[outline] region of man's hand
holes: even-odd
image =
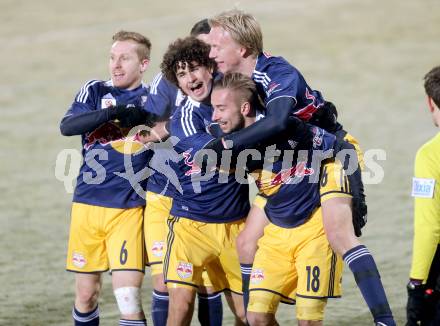
[[[420,323],[425,317],[425,289],[426,291],[425,285],[423,285],[421,281],[417,280],[410,280],[407,285],[408,299],[406,308],[407,318],[407,326],[415,326],[420,325]]]
[[[155,119],[156,116],[146,111],[140,107],[127,107],[124,105],[120,105],[108,108],[110,120],[119,120],[120,127],[125,128],[131,128],[135,126],[143,124],[147,125],[151,127],[154,125]]]

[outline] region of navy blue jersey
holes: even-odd
[[[184,99],[184,95],[178,88],[163,77],[162,73],[158,73],[154,78],[150,85],[150,93],[144,107],[146,111],[151,112],[159,116],[161,120],[167,120],[172,116],[176,109]],[[168,164],[170,155],[172,155],[171,151],[165,144],[158,143],[153,145],[154,159],[148,163],[149,165],[154,171],[149,178],[147,185],[147,190],[156,193],[171,197],[172,197],[175,192],[173,184],[165,174],[169,167],[162,164]]]
[[[110,121],[101,125],[94,130],[81,135],[82,139],[82,147],[83,162],[77,180],[73,201],[93,205],[114,208],[129,208],[145,205],[145,199],[140,196],[146,185],[145,175],[141,175],[151,155],[151,151],[146,151],[144,146],[139,142],[125,138],[125,130],[120,129],[117,123]],[[124,90],[113,87],[111,81],[91,80],[82,87],[65,116],[77,115],[98,110],[102,110],[114,105],[143,106],[147,99],[148,93],[148,86],[142,85],[133,90]]]
[[[267,198],[267,202],[265,208],[265,212],[269,220],[275,225],[286,228],[292,228],[302,224],[310,217],[313,211],[320,203],[319,181],[320,171],[320,164],[325,152],[333,148],[335,140],[335,136],[317,127],[312,128],[314,134],[313,149],[297,150],[295,143],[290,141],[282,142],[275,145],[280,150],[280,154],[275,156],[275,162],[265,165],[262,170],[254,171],[253,174],[261,196]]]
[[[292,109],[292,112],[304,121],[308,121],[318,109],[324,105],[324,99],[319,91],[313,90],[308,86],[304,78],[298,70],[281,57],[272,56],[266,53],[261,53],[257,59],[256,65],[251,78],[255,81],[257,88],[259,94],[264,101],[266,108],[270,101],[280,97],[290,97],[295,99],[295,105]]]
[[[215,139],[210,130],[219,127],[212,123],[212,107],[187,98],[173,116],[170,125],[171,136],[175,139],[175,150],[181,159],[177,162],[171,163],[178,177],[179,182],[182,188],[182,193],[174,198],[171,214],[177,216],[185,217],[193,220],[211,223],[226,223],[246,217],[250,207],[249,202],[248,185],[237,183],[234,174],[225,173],[220,174],[215,167],[205,172],[195,163],[194,156],[198,151],[203,149],[205,145]]]

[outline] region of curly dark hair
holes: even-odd
[[[187,65],[191,66],[195,63],[202,66],[215,70],[216,64],[214,60],[209,58],[210,46],[195,37],[190,36],[183,39],[179,38],[175,42],[171,43],[163,57],[163,60],[160,66],[162,72],[166,79],[178,87],[178,81],[176,77],[176,72],[179,67],[184,67]]]
[[[424,87],[427,95],[432,98],[435,104],[440,108],[440,66],[437,66],[432,69],[425,75],[424,80]]]

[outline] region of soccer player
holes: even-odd
[[[164,273],[170,297],[168,325],[189,325],[192,317],[196,290],[202,283],[202,272],[206,269],[216,292],[225,291],[225,296],[235,316],[237,325],[243,325],[245,320],[244,309],[241,292],[242,288],[239,263],[235,247],[235,238],[244,225],[244,220],[249,210],[248,185],[238,183],[230,172],[221,173],[217,170],[207,167],[204,174],[196,154],[215,138],[211,133],[215,133],[216,129],[212,124],[212,108],[209,102],[215,64],[208,56],[210,46],[195,38],[189,37],[184,39],[180,39],[171,44],[164,56],[161,66],[164,77],[177,86],[188,96],[174,114],[170,122],[169,129],[175,144],[174,148],[181,159],[176,163],[171,162],[177,174],[182,193],[173,198],[171,216],[168,221],[169,231],[167,241],[167,251],[164,263]]]
[[[131,126],[146,122],[146,114],[140,108],[144,105],[148,95],[148,87],[141,82],[149,63],[151,43],[145,36],[135,32],[120,31],[113,36],[113,41],[110,51],[109,63],[110,81],[91,80],[81,88],[60,124],[61,133],[66,136],[81,135],[83,147],[82,152],[84,160],[79,173],[73,199],[66,269],[75,273],[75,301],[72,313],[75,325],[99,325],[98,299],[101,289],[101,273],[110,269],[114,293],[121,316],[119,325],[147,325],[141,303],[141,287],[144,274],[144,265],[143,212],[145,200],[137,193],[146,186],[143,177],[139,175],[149,160],[150,153],[144,150],[144,144],[125,136]],[[123,159],[128,157],[131,166],[127,169]]]
[[[249,168],[255,175],[260,192],[255,200],[248,218],[253,215],[268,216],[270,223],[264,229],[264,236],[258,241],[258,248],[251,273],[250,300],[246,317],[251,325],[276,325],[275,315],[280,299],[296,301],[297,317],[299,325],[320,326],[324,317],[324,309],[328,297],[339,297],[341,290],[342,258],[333,252],[326,238],[323,228],[319,194],[319,160],[312,165],[313,154],[333,149],[335,136],[315,127],[313,149],[297,151],[304,144],[285,141],[277,142],[278,160],[272,160],[268,156],[263,160],[274,163],[261,166],[256,166]],[[255,123],[258,115],[256,108],[257,98],[256,85],[250,78],[239,73],[226,73],[223,78],[217,79],[214,83],[211,98],[211,102],[214,110],[213,121],[218,123],[223,132],[228,133],[247,127]]]
[[[415,199],[414,214],[414,233],[412,262],[408,286],[407,321],[407,326],[424,325],[440,325],[440,308],[439,303],[440,281],[440,252],[439,248],[440,236],[440,190],[438,184],[440,180],[440,134],[438,134],[422,146],[417,152],[415,160],[415,176],[413,180],[412,195]],[[435,126],[440,126],[440,65],[427,72],[424,78],[424,86],[427,97],[428,106]]]
[[[152,148],[155,154],[150,162],[149,166],[156,171],[149,177],[147,185],[146,204],[144,219],[144,227],[145,241],[148,258],[148,265],[150,265],[153,284],[152,303],[152,318],[155,326],[161,326],[166,324],[168,313],[168,291],[163,279],[163,260],[166,250],[167,220],[170,214],[172,202],[172,197],[178,194],[170,177],[173,173],[168,163],[172,150],[166,146],[170,143],[156,143]],[[145,110],[156,115],[159,121],[167,121],[184,99],[184,95],[178,88],[163,77],[161,72],[152,81],[149,96],[145,105]],[[204,286],[198,288],[198,318],[201,324],[213,326],[221,325],[223,315],[221,293],[212,293],[209,278],[204,271]],[[203,19],[195,24],[191,30],[191,35],[205,42],[210,29],[207,19]],[[154,136],[154,132],[150,132],[150,138],[142,138],[147,140]]]
[[[232,10],[220,14],[210,19],[211,29],[209,39],[211,47],[210,55],[216,62],[220,72],[240,72],[256,81],[258,91],[265,104],[266,116],[249,127],[221,138],[207,147],[218,152],[227,149],[238,151],[244,148],[252,148],[260,143],[267,142],[288,131],[293,126],[289,122],[292,114],[336,134],[342,148],[350,148],[354,151],[360,152],[355,140],[345,132],[340,124],[336,122],[336,112],[333,106],[325,102],[320,92],[310,88],[299,71],[282,58],[273,56],[263,52],[263,41],[260,26],[253,16],[237,10]],[[350,192],[333,189],[329,186],[339,184],[324,177],[326,181],[320,192],[324,195],[332,197],[322,203],[323,221],[327,237],[333,249],[342,256],[354,275],[358,286],[373,316],[375,323],[388,326],[395,324],[375,262],[367,248],[360,243],[356,236],[361,234],[360,229],[365,223],[366,209],[360,171],[358,167],[363,161],[350,154],[351,166],[355,171],[351,176],[349,172],[342,176],[350,179]],[[256,248],[257,232],[245,232],[247,248],[237,248],[242,251],[240,256],[247,255],[247,261],[242,261],[244,271],[248,271]],[[335,162],[328,164],[324,171],[324,175],[334,179],[344,173]],[[348,168],[344,158],[342,158],[344,169]],[[244,273],[244,284],[250,275]],[[353,144],[354,146],[342,140],[343,138]]]

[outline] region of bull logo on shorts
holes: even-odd
[[[250,283],[253,284],[257,284],[261,283],[264,279],[265,278],[263,269],[252,269],[252,272],[250,278]]]
[[[73,265],[79,268],[83,268],[86,264],[87,262],[85,258],[81,253],[75,252],[73,254],[72,261]]]
[[[181,279],[189,278],[193,273],[193,266],[191,263],[185,262],[179,262],[179,263],[176,270],[178,275]]]
[[[154,241],[151,249],[154,256],[158,257],[162,257],[163,256],[164,246],[165,245],[164,241]]]

